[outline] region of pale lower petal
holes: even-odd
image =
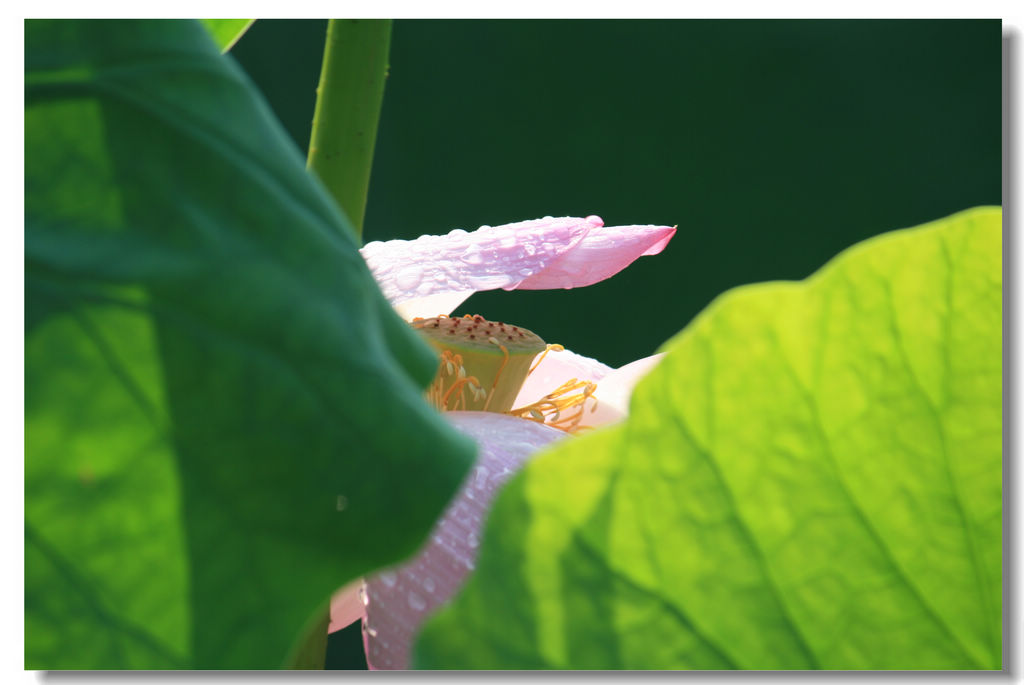
[[[656,366],[665,355],[659,354],[637,360],[615,370],[599,361],[574,353],[569,350],[553,351],[547,353],[528,378],[513,404],[513,408],[519,408],[536,402],[563,384],[574,379],[594,382],[598,385],[593,396],[595,401],[585,414],[581,424],[592,428],[620,421],[628,414],[630,396],[636,383]]]
[[[610,372],[600,382],[594,395],[597,401],[597,409],[587,417],[586,424],[593,426],[603,425],[618,421],[628,415],[630,398],[637,383],[665,358],[663,353],[634,361]]]
[[[360,594],[364,579],[358,578],[334,593],[331,599],[330,608],[330,620],[327,633],[332,633],[345,627],[364,616],[365,607]]]
[[[411,321],[418,317],[427,318],[449,314],[471,295],[474,291],[464,291],[462,292],[442,292],[431,295],[405,300],[393,306],[395,310],[405,321]]]
[[[408,669],[412,641],[418,628],[429,615],[454,595],[474,567],[482,535],[481,524],[498,489],[510,477],[536,452],[552,442],[566,437],[566,433],[535,422],[500,414],[479,412],[449,412],[444,415],[457,429],[477,441],[480,449],[477,461],[463,485],[431,533],[424,546],[413,559],[399,566],[368,576],[366,580],[367,602],[363,631],[368,666],[372,669]]]
[[[612,368],[596,360],[575,353],[569,350],[556,351],[550,349],[528,377],[513,404],[513,409],[534,403],[563,384],[573,379],[597,382],[611,372]]]

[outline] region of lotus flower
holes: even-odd
[[[640,256],[659,254],[675,233],[675,227],[651,226],[604,227],[601,218],[547,218],[436,236],[368,243],[361,252],[386,297],[405,319],[431,337],[441,355],[441,368],[428,396],[458,430],[476,439],[480,449],[476,465],[434,528],[428,541],[413,560],[342,587],[332,599],[330,633],[361,618],[369,668],[407,669],[411,642],[421,622],[455,593],[474,566],[482,520],[497,489],[537,450],[582,428],[599,426],[624,418],[633,385],[661,359],[659,354],[613,369],[597,361],[545,343],[525,329],[476,317],[450,319],[446,316],[474,292],[492,289],[548,289],[587,286],[613,276]],[[492,360],[490,373],[481,356]],[[452,409],[483,409],[487,411],[456,411]]]

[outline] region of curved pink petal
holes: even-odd
[[[637,225],[612,227],[592,230],[574,249],[570,250],[543,270],[525,279],[515,287],[521,289],[550,289],[588,286],[611,277],[640,257],[660,253],[675,234],[675,227]]]
[[[431,533],[426,544],[413,559],[399,566],[368,576],[366,580],[366,612],[363,629],[367,663],[371,669],[408,669],[412,640],[421,623],[435,610],[454,595],[474,566],[480,542],[481,526],[493,497],[502,484],[522,466],[535,452],[554,441],[566,437],[566,433],[535,422],[500,414],[479,412],[449,412],[444,415],[457,429],[475,439],[480,447],[477,463]]]
[[[604,227],[599,216],[551,218],[552,217],[491,227],[485,226],[471,232],[456,229],[443,236],[423,236],[412,241],[396,240],[369,243],[360,250],[386,297],[407,319],[448,314],[473,292],[501,288],[508,290],[519,288],[531,289],[568,288],[590,285],[613,275],[641,256],[659,253],[675,233],[675,228],[656,226]]]

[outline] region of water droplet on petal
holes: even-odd
[[[369,627],[365,627],[365,632],[371,637],[376,637],[378,633],[378,632],[375,628]]]
[[[365,585],[361,585],[358,591],[358,595],[361,602],[364,606],[369,606],[369,598],[366,589]]]
[[[461,259],[468,264],[478,265],[484,262],[481,248],[477,244],[473,244],[466,248],[466,249],[461,256]]]
[[[471,548],[475,548],[478,546],[479,542],[477,537],[474,533],[470,532],[467,537],[467,543]]]
[[[415,611],[421,611],[426,608],[426,603],[424,599],[414,592],[410,591],[408,595],[408,602],[410,607]]]
[[[414,265],[404,267],[396,276],[395,279],[397,287],[401,290],[410,290],[417,287],[421,282],[423,271],[421,267]]]
[[[384,585],[388,587],[392,587],[396,584],[397,578],[396,574],[393,572],[384,572],[379,575],[379,578]]]
[[[427,576],[423,581],[423,586],[426,592],[433,593],[436,589],[436,584],[433,578]]]
[[[483,488],[486,484],[489,473],[487,469],[483,466],[479,466],[475,468],[474,476],[475,480],[473,485],[478,488]]]

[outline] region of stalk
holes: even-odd
[[[391,20],[347,20],[331,19],[328,24],[326,41],[314,115],[307,165],[320,179],[347,216],[356,232],[357,237],[361,237],[375,142],[383,95],[391,33]]]
[[[357,238],[361,238],[376,136],[383,96],[390,42],[391,20],[345,20],[329,19],[306,167],[316,174],[348,218]],[[289,667],[299,669],[324,669],[329,612],[305,635]]]

